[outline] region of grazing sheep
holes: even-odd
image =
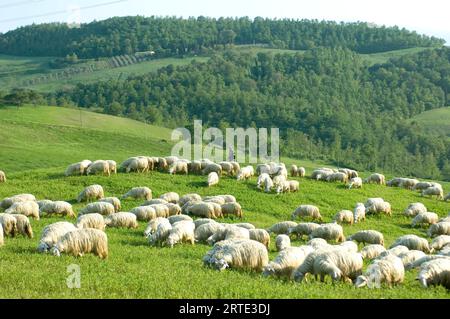
[[[436,237],[432,240],[431,247],[434,251],[438,251],[442,249],[445,246],[449,244],[450,244],[450,236],[448,235],[441,235]]]
[[[232,176],[236,176],[238,172],[239,172],[241,168],[239,163],[235,161],[232,161],[231,163],[233,167]]]
[[[104,230],[106,225],[105,226],[105,221],[103,216],[101,214],[95,213],[89,213],[91,214],[87,214],[79,216],[76,223],[76,227],[80,229],[89,228],[93,228],[101,230]]]
[[[266,193],[270,193],[272,188],[275,186],[273,181],[269,175],[265,173],[262,173],[258,178],[258,179],[261,178],[262,180],[261,185],[264,185],[264,190]]]
[[[341,242],[345,241],[345,237],[344,235],[342,226],[339,225],[334,223],[330,223],[328,224],[323,224],[319,227],[313,230],[309,237],[309,239],[318,238],[322,238],[328,241],[330,240],[334,240],[337,242]]]
[[[249,230],[254,229],[256,229],[254,225],[250,223],[235,223],[237,224],[232,224],[235,226],[245,228]]]
[[[404,178],[406,179],[403,179],[399,186],[410,190],[418,183],[420,182],[416,179]]]
[[[198,226],[197,227],[194,223],[195,229],[194,233],[195,237],[196,242],[206,242],[208,238],[215,234],[216,232],[221,231],[224,227],[224,226],[216,222],[208,222],[210,223],[205,223]]]
[[[220,205],[213,203],[199,202],[201,203],[197,203],[190,206],[186,209],[186,214],[196,216],[198,217],[213,218],[213,219],[223,217],[220,207]],[[219,206],[219,210],[217,209],[216,209],[215,205]]]
[[[223,216],[233,215],[234,216],[241,218],[243,217],[242,209],[240,204],[236,202],[232,202],[230,203],[226,203],[222,205],[221,206]]]
[[[408,251],[409,251],[408,247],[402,245],[398,245],[385,251],[386,252],[382,252],[377,259],[381,259],[389,255],[394,255],[398,257],[399,255]]]
[[[179,205],[169,208],[168,204],[152,204],[154,205],[148,205],[153,208],[154,208],[156,216],[157,217],[162,217],[166,218],[169,217],[170,213],[170,209],[172,209],[173,212],[178,212],[179,210]],[[173,205],[175,204],[171,204],[169,205]]]
[[[4,198],[0,203],[0,208],[7,209],[13,205],[14,203],[32,201],[36,201],[36,199],[34,195],[30,194],[20,194],[8,198]]]
[[[433,183],[429,182],[420,182],[413,186],[412,190],[421,191],[425,189],[433,186]]]
[[[390,203],[383,201],[384,202],[376,201],[369,205],[366,203],[365,205],[367,214],[378,214],[383,213],[389,215],[387,216],[392,216],[392,211]]]
[[[181,215],[182,214],[178,215],[174,215],[170,216],[167,218],[171,224],[174,224],[176,222],[185,220],[188,221],[193,221],[193,220],[190,216],[186,215]]]
[[[197,174],[201,173],[202,168],[201,167],[201,162],[197,160],[195,160],[189,163],[188,164],[188,172],[195,174]]]
[[[196,228],[204,224],[211,223],[218,223],[214,220],[209,218],[200,218],[195,220],[194,219],[194,223]]]
[[[160,217],[158,217],[148,222],[147,226],[143,233],[144,237],[148,238],[151,235],[155,232],[160,224],[166,224],[166,226],[170,226],[172,223],[166,218]]]
[[[215,203],[220,205],[224,205],[225,203],[225,198],[218,196],[207,196],[203,198],[204,203],[205,202],[210,202]]]
[[[237,180],[247,180],[254,176],[254,170],[253,166],[247,166],[240,169],[237,175]]]
[[[207,243],[211,245],[217,242],[222,240],[237,239],[249,239],[250,237],[249,230],[245,228],[235,226],[231,224],[226,224],[225,227],[224,227],[220,229],[207,239]]]
[[[288,232],[290,236],[291,235],[296,235],[297,239],[301,238],[305,235],[309,237],[309,236],[312,232],[314,230],[319,227],[320,227],[320,225],[315,223],[298,223],[295,227],[289,228]]]
[[[299,247],[288,247],[280,251],[275,260],[271,262],[264,268],[263,273],[264,276],[284,277],[290,280],[293,276],[294,271],[301,265],[309,253],[315,250],[310,246],[301,246]]]
[[[287,182],[286,180],[288,187],[288,192],[298,192],[299,190],[299,182],[294,180],[288,180]]]
[[[82,162],[78,162],[80,163],[75,163],[68,166],[65,171],[65,176],[73,176],[80,175],[80,176],[85,174],[88,167],[92,163]]]
[[[294,220],[298,217],[305,218],[310,218],[314,220],[322,221],[322,217],[320,214],[319,209],[317,206],[311,205],[301,205],[291,214],[291,218]]]
[[[426,255],[412,262],[405,265],[405,270],[409,270],[414,269],[419,267],[423,264],[429,261],[438,259],[442,259],[442,258],[450,260],[450,258],[446,256],[438,255]]]
[[[384,246],[384,237],[382,233],[375,230],[362,230],[350,236],[349,236],[347,240],[351,240],[355,241],[364,245],[367,243],[370,244],[376,244]]]
[[[279,222],[273,225],[268,229],[267,230],[269,233],[282,234],[288,235],[289,233],[289,229],[294,227],[297,226],[297,223],[292,221],[281,221],[283,222]]]
[[[427,235],[430,237],[434,237],[440,235],[450,235],[450,222],[438,222],[438,223],[431,225],[427,232]]]
[[[104,197],[104,191],[101,185],[91,185],[87,187],[78,195],[77,201],[78,203],[83,202],[89,202],[93,200],[97,200],[105,198]]]
[[[366,217],[365,218],[366,213],[366,209],[363,203],[357,203],[354,209],[353,214],[354,222],[355,224],[359,222],[360,221],[365,221]]]
[[[133,208],[130,212],[137,216],[137,220],[142,221],[149,221],[156,218],[157,217],[156,212],[154,205],[149,205],[145,206],[141,206]]]
[[[217,173],[213,172],[210,172],[207,179],[207,183],[208,187],[210,187],[218,184],[219,182],[219,177]]]
[[[427,212],[427,209],[423,203],[418,202],[416,203],[412,203],[404,210],[403,214],[406,216],[413,217],[420,213],[424,213]]]
[[[154,246],[159,244],[161,246],[166,240],[169,235],[171,228],[172,230],[172,226],[170,223],[162,222],[157,225],[156,230],[155,232],[148,236],[148,240],[150,245],[154,245]]]
[[[63,201],[57,201],[53,202],[49,202],[42,205],[39,210],[40,214],[45,213],[49,215],[59,215],[66,216],[70,218],[75,218],[76,216],[75,212],[74,212],[71,204]]]
[[[4,240],[3,227],[0,227],[0,247],[4,245]]]
[[[112,204],[114,206],[115,212],[119,212],[121,209],[121,200],[116,197],[108,197],[106,198],[100,199],[99,202],[106,202]]]
[[[277,251],[281,251],[289,247],[291,247],[291,242],[289,236],[284,234],[277,235],[275,242],[276,249]]]
[[[311,179],[325,181],[327,181],[328,175],[329,177],[332,173],[333,175],[333,171],[328,169],[317,169],[313,171],[311,175]]]
[[[257,185],[256,185],[258,189],[262,189],[265,185],[267,180],[271,179],[268,173],[263,173],[259,175],[257,179]]]
[[[39,207],[36,201],[26,201],[24,202],[17,202],[15,203],[9,208],[5,210],[5,213],[10,214],[20,214],[24,215],[28,217],[32,217],[37,220],[41,219],[40,218],[39,213]]]
[[[379,257],[380,254],[386,251],[385,247],[382,245],[376,244],[372,244],[366,246],[361,249],[361,255],[362,255],[364,259],[373,259]]]
[[[109,163],[106,161],[102,160],[99,160],[95,161],[87,168],[86,173],[88,175],[100,173],[105,175],[110,176],[110,172]]]
[[[354,220],[354,216],[352,211],[348,210],[340,210],[334,217],[333,222],[340,224],[346,223],[352,225],[353,225]]]
[[[173,249],[174,244],[181,243],[189,243],[194,246],[195,240],[195,236],[194,232],[195,228],[195,224],[190,221],[181,221],[172,225],[172,227],[166,240],[166,245]]]
[[[232,176],[233,174],[234,168],[231,162],[229,162],[223,161],[225,162],[220,162],[219,164],[222,168],[222,173],[226,173],[227,175]]]
[[[436,196],[438,200],[440,200],[444,199],[443,193],[443,189],[439,187],[435,186],[431,187],[430,187],[422,191],[421,196],[428,196],[433,197],[431,196]]]
[[[91,203],[89,204],[81,210],[80,209],[79,215],[82,215],[96,213],[103,215],[110,215],[116,212],[113,205],[109,203],[105,202],[94,202],[96,203]]]
[[[67,233],[73,231],[77,229],[72,223],[66,222],[58,222],[46,226],[42,232],[37,250],[42,253],[50,250],[59,240],[61,238]]]
[[[299,176],[298,168],[297,165],[293,164],[292,163],[290,170],[290,175],[291,177],[295,177]]]
[[[450,290],[450,259],[444,258],[440,258],[433,260],[429,261],[422,264],[419,274],[417,278],[422,286],[425,288],[436,285],[441,285]]]
[[[238,269],[242,268],[247,269],[252,269],[260,272],[269,263],[268,253],[266,247],[262,244],[256,241],[248,239],[243,239],[239,240],[228,240],[217,243],[203,258],[204,263],[213,267],[218,270],[223,270],[229,267]]]
[[[145,206],[157,204],[165,204],[165,205],[169,203],[166,200],[159,198],[156,199],[153,199],[145,201],[144,202],[141,206]]]
[[[283,175],[277,175],[272,178],[273,183],[274,187],[278,188],[277,189],[278,194],[279,193],[281,188],[282,189],[285,188],[284,185],[287,180],[285,176]]]
[[[108,242],[106,233],[100,230],[91,228],[86,229],[79,229],[71,231],[62,236],[55,245],[51,249],[52,255],[59,256],[63,252],[70,254],[76,257],[81,257],[87,253],[92,253],[102,259],[108,258]]]
[[[17,221],[12,214],[0,214],[0,224],[3,231],[3,236],[8,236],[15,237],[15,236],[17,232]]]
[[[105,224],[107,227],[124,228],[134,228],[134,229],[138,227],[138,224],[137,219],[135,214],[128,212],[117,212],[119,213],[114,213],[105,217]]]
[[[140,199],[151,200],[152,198],[152,191],[150,188],[146,187],[134,187],[121,197],[123,198],[121,199],[125,199],[130,197],[134,199]]]
[[[181,208],[178,204],[168,203],[166,204],[162,204],[165,205],[168,209],[168,216],[172,216],[181,214]]]
[[[270,165],[266,164],[258,164],[256,168],[256,173],[258,176],[264,173],[269,174],[270,174],[270,169],[271,171]]]
[[[0,169],[0,183],[5,183],[6,181],[6,174],[2,171]]]
[[[374,173],[364,180],[365,183],[373,183],[381,185],[385,185],[386,184],[385,180],[385,176],[383,174],[375,173]]]
[[[172,175],[179,174],[183,174],[187,175],[188,173],[188,166],[186,162],[182,161],[177,161],[170,165],[169,172],[169,174],[174,174]]]
[[[326,180],[328,181],[326,182],[338,182],[347,183],[348,181],[348,179],[347,174],[340,172],[336,172],[338,173],[333,173],[327,176]]]
[[[117,174],[117,163],[113,160],[106,160],[107,164],[108,162],[109,168],[109,174],[113,173],[116,174]]]
[[[450,200],[450,192],[445,196],[444,201],[446,201]]]
[[[162,171],[163,171],[167,170],[169,166],[165,158],[158,158],[157,164],[157,168]]]
[[[12,214],[12,215],[16,220],[16,225],[17,233],[20,234],[29,238],[33,238],[33,232],[31,224],[28,218],[24,215],[16,214]]]
[[[306,171],[304,167],[297,167],[296,165],[292,165],[291,168],[290,173],[291,171],[291,177],[304,177],[306,175]]]
[[[149,167],[148,162],[149,164],[148,158],[143,156],[138,156],[140,157],[135,157],[128,160],[121,164],[121,168],[122,166],[124,168],[126,173],[134,172],[143,173],[148,171]],[[159,162],[160,166],[160,167],[164,164],[161,162]]]
[[[325,276],[329,275],[333,281],[343,280],[342,281],[354,280],[362,273],[363,261],[361,254],[334,248],[335,249],[319,250],[309,254],[301,265],[297,269],[294,273],[294,279],[300,283],[308,272],[320,277],[321,282],[324,282]]]
[[[395,178],[394,178],[390,180],[386,183],[387,186],[392,187],[398,187],[403,183],[404,179],[405,178],[401,178],[397,177]]]
[[[428,226],[437,223],[439,219],[439,217],[436,213],[430,212],[423,212],[425,213],[420,213],[415,216],[413,220],[411,225],[413,228],[417,226],[418,225],[422,226],[426,225]]]
[[[169,193],[162,194],[159,198],[164,200],[169,203],[177,204],[180,198],[180,196],[175,192],[167,192]]]
[[[390,286],[393,284],[401,284],[404,280],[404,276],[405,270],[402,262],[400,258],[394,255],[389,255],[381,259],[376,260],[369,266],[364,274],[358,277],[355,283],[355,287],[359,288],[363,287],[367,285],[369,288],[376,287],[384,283]]]
[[[314,249],[325,248],[334,247],[330,245],[329,245],[326,240],[325,240],[321,238],[315,238],[308,241],[307,244],[308,245],[314,248]]]
[[[214,172],[218,175],[220,176],[222,173],[222,167],[218,164],[214,163],[210,163],[205,166],[205,167],[202,171],[202,175],[207,175],[212,172]]]
[[[398,256],[402,261],[405,267],[408,264],[410,264],[419,259],[427,255],[422,251],[418,250],[409,250],[409,251],[399,254]]]
[[[350,169],[346,168],[342,168],[338,169],[338,172],[341,172],[346,174],[348,178],[349,179],[353,178],[357,178],[359,176],[357,171],[355,170]]]
[[[48,200],[47,199],[43,200],[37,201],[37,203],[39,207],[40,210],[44,205],[54,202],[52,200]]]
[[[183,196],[179,199],[179,203],[178,204],[182,207],[187,203],[190,201],[200,201],[202,200],[201,196],[195,193],[191,193],[193,194],[187,194]]]
[[[398,238],[397,239],[390,247],[391,248],[401,245],[406,247],[411,250],[420,250],[426,253],[430,253],[430,248],[428,242],[425,238],[418,237],[417,235],[405,235]]]
[[[348,189],[355,188],[362,188],[362,184],[363,182],[361,178],[360,177],[357,177],[350,179],[348,186]]]
[[[264,229],[250,229],[249,232],[249,238],[253,240],[257,241],[265,245],[268,250],[270,243],[270,234]]]

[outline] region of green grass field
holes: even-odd
[[[368,54],[361,54],[361,55],[365,60],[369,62],[370,65],[386,63],[389,59],[394,58],[400,57],[400,56],[418,53],[425,50],[429,50],[432,48],[424,47],[418,47],[414,48],[396,50],[378,53]]]
[[[446,136],[450,139],[450,107],[443,107],[445,108],[440,108],[424,112],[412,118],[412,121],[415,121],[422,125],[428,132]]]
[[[244,209],[244,221],[265,228],[278,221],[289,219],[290,213],[300,204],[316,204],[327,222],[341,209],[353,209],[356,202],[364,201],[369,197],[382,197],[393,204],[393,217],[369,217],[365,222],[352,226],[344,226],[345,234],[349,235],[361,229],[375,229],[384,233],[387,246],[401,235],[410,233],[424,236],[425,229],[410,229],[410,219],[400,214],[409,203],[421,201],[431,210],[445,217],[450,210],[450,203],[421,197],[416,193],[406,190],[366,184],[362,190],[348,190],[339,184],[312,181],[307,178],[300,178],[300,193],[279,195],[261,193],[255,189],[255,178],[247,182],[240,182],[224,176],[218,186],[205,188],[205,177],[193,175],[185,176],[171,176],[166,173],[152,172],[145,174],[119,174],[108,177],[97,176],[63,177],[63,171],[68,164],[85,158],[94,159],[100,158],[120,160],[133,155],[168,155],[171,145],[161,142],[169,131],[152,127],[141,127],[142,123],[87,112],[83,113],[85,126],[79,127],[76,123],[77,110],[47,107],[43,108],[6,109],[0,111],[0,169],[7,173],[8,182],[0,185],[0,198],[24,192],[31,193],[40,199],[65,200],[74,203],[76,212],[84,206],[73,202],[84,186],[96,183],[103,185],[107,196],[120,196],[133,186],[149,186],[155,197],[171,190],[182,194],[196,192],[202,195],[234,194]],[[35,237],[31,239],[23,238],[6,238],[5,246],[0,248],[0,298],[383,298],[450,298],[450,294],[442,287],[423,289],[414,279],[418,271],[408,272],[404,284],[392,288],[370,289],[357,289],[348,284],[319,283],[313,280],[300,284],[264,277],[260,273],[231,270],[220,272],[202,266],[202,257],[211,248],[206,245],[178,245],[174,249],[150,247],[142,235],[145,224],[141,222],[138,230],[107,229],[110,257],[104,261],[90,255],[79,258],[67,256],[58,257],[38,254],[36,248],[44,225],[64,219],[43,217],[40,221],[32,221]],[[75,263],[81,267],[81,289],[68,289],[66,283],[67,267]],[[138,205],[141,201],[127,200],[122,203],[124,212]],[[295,161],[307,167],[308,171],[323,164]],[[154,132],[151,137],[141,138],[138,131],[148,129]],[[272,242],[270,256],[274,258],[276,253]],[[442,183],[446,191],[450,191],[450,183]],[[236,222],[236,219],[226,218],[225,222]],[[292,245],[301,245],[303,241],[294,241]]]

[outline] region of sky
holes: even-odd
[[[139,15],[148,16],[176,16],[180,17],[201,16],[218,17],[222,16],[231,17],[247,16],[253,18],[257,16],[275,18],[314,19],[352,22],[361,21],[370,22],[380,25],[404,27],[418,32],[443,38],[450,44],[450,0],[428,0],[424,1],[414,0],[278,0],[136,0],[0,0],[0,32],[6,32],[21,26],[33,23],[56,22],[89,22],[93,20],[101,20],[115,16]]]

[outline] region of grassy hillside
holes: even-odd
[[[389,59],[411,54],[417,53],[425,50],[429,50],[431,48],[423,47],[418,47],[414,48],[404,49],[378,53],[368,54],[360,54],[365,60],[369,62],[370,65],[386,63]]]
[[[441,216],[446,216],[450,208],[450,203],[423,198],[411,191],[366,184],[362,190],[348,190],[338,184],[313,181],[307,178],[300,178],[300,193],[279,195],[260,193],[255,187],[255,178],[247,182],[240,182],[224,176],[216,187],[206,188],[203,176],[171,176],[165,173],[155,172],[144,174],[120,174],[109,177],[95,176],[63,177],[65,164],[85,158],[110,158],[119,161],[129,155],[167,155],[170,147],[160,141],[166,137],[166,130],[144,126],[156,133],[146,138],[138,137],[141,123],[90,113],[82,113],[86,126],[76,127],[76,110],[46,107],[37,109],[8,109],[0,111],[0,168],[8,173],[8,182],[0,185],[0,198],[19,193],[33,193],[40,199],[65,200],[75,204],[76,212],[83,206],[74,202],[82,187],[95,183],[103,185],[107,196],[119,196],[134,186],[150,186],[155,197],[169,191],[175,191],[181,194],[196,192],[202,195],[233,193],[244,209],[244,221],[265,228],[278,221],[289,219],[290,214],[298,205],[307,203],[318,205],[326,222],[330,221],[335,213],[342,209],[352,209],[356,202],[364,201],[369,197],[382,197],[393,204],[393,217],[370,217],[363,223],[344,227],[347,236],[361,229],[376,229],[384,233],[387,246],[398,236],[411,233],[424,236],[425,229],[410,229],[410,219],[400,214],[409,203],[420,201]],[[254,298],[450,298],[450,294],[442,287],[422,289],[415,280],[416,271],[408,272],[404,284],[392,288],[372,289],[356,289],[347,284],[320,283],[313,279],[306,283],[298,284],[265,277],[257,273],[232,270],[220,272],[202,266],[202,257],[211,248],[203,244],[177,246],[173,249],[150,247],[141,234],[146,225],[142,221],[138,230],[107,229],[110,257],[104,261],[90,255],[78,258],[63,255],[61,258],[35,253],[40,234],[45,225],[64,219],[44,217],[39,221],[32,221],[35,238],[7,238],[5,246],[0,249],[0,269],[7,270],[0,278],[0,298]],[[68,289],[66,285],[67,265],[76,264],[81,267],[81,289]],[[128,200],[123,202],[123,211],[128,211],[142,201]],[[308,168],[307,174],[319,163],[296,162]],[[270,255],[273,259],[276,255],[272,242]],[[450,191],[450,183],[443,183],[445,190]],[[232,218],[226,218],[225,222],[237,222]],[[305,241],[294,241],[293,245],[299,245]]]
[[[446,136],[450,139],[450,107],[444,107],[446,108],[441,108],[428,111],[415,116],[412,120],[417,122],[423,126],[428,132],[435,133]]]

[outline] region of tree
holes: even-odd
[[[220,43],[224,45],[224,48],[228,43],[228,45],[232,45],[233,44],[236,37],[236,33],[232,30],[228,29],[221,31],[219,36],[220,42]]]

